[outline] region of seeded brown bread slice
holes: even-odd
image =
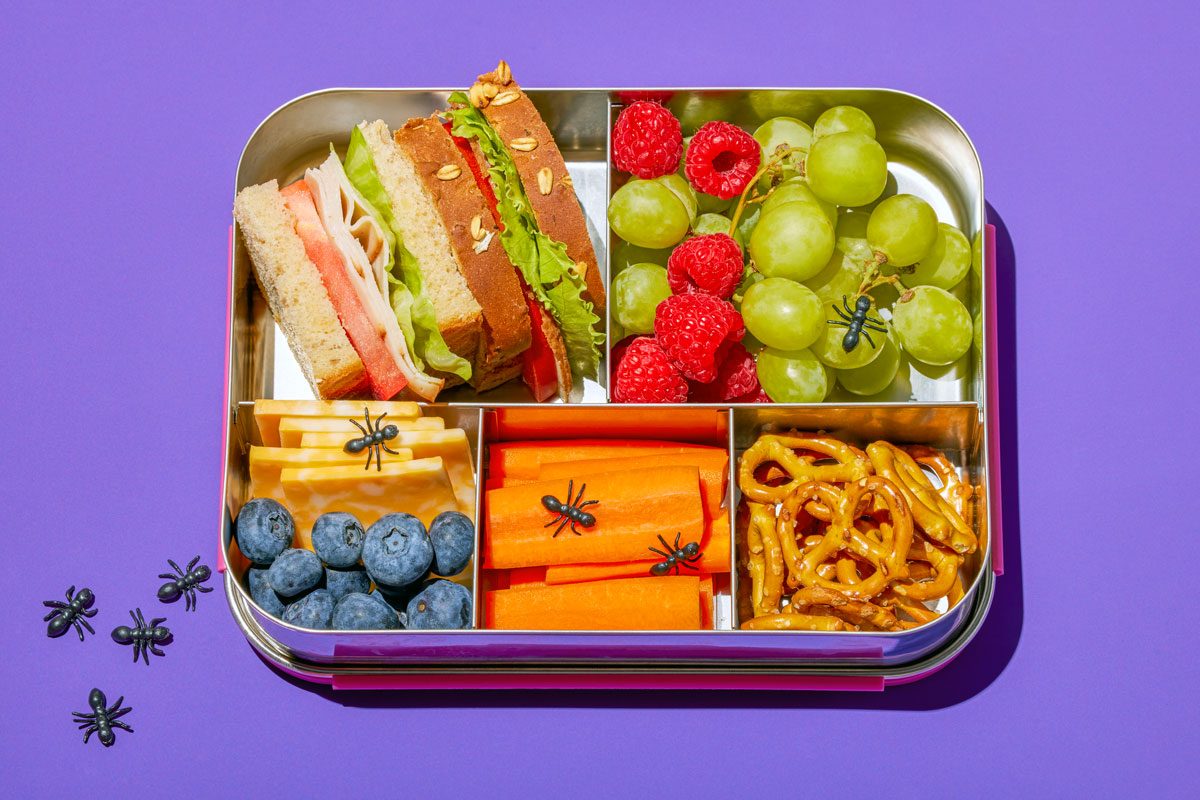
[[[415,160],[405,149],[397,146],[386,124],[379,120],[359,125],[372,156],[379,178],[391,202],[393,215],[406,247],[419,263],[423,278],[423,289],[433,304],[439,328],[448,347],[456,354],[475,364],[483,331],[483,313],[465,278],[452,233],[443,222],[443,210],[439,207],[438,196],[428,190],[425,172],[435,172],[441,166]]]
[[[465,159],[437,118],[411,119],[393,134],[394,148],[412,163],[426,193],[437,211],[458,269],[470,296],[482,311],[477,351],[472,358],[473,372],[471,384],[480,391],[495,387],[520,373],[520,355],[530,346],[531,336],[529,317],[515,269],[498,239],[494,220]]]
[[[258,284],[302,371],[317,398],[334,399],[361,391],[366,387],[365,368],[344,331],[315,264],[307,257],[302,240],[296,233],[294,216],[284,203],[275,179],[266,183],[243,188],[235,199],[234,214],[253,265]]]
[[[549,129],[532,102],[512,77],[508,65],[502,62],[495,71],[480,76],[469,92],[470,101],[477,106],[505,144],[513,160],[541,231],[565,245],[569,256],[583,273],[586,289],[585,297],[592,302],[599,317],[604,318],[606,299],[604,284],[588,231],[584,213],[576,195],[562,155]]]

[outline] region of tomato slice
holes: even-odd
[[[477,158],[469,140],[465,138],[454,136],[451,132],[452,124],[448,122],[443,122],[443,126],[454,142],[467,164],[485,200],[499,231],[504,229],[498,210],[498,201],[490,178]]]
[[[296,232],[302,240],[307,257],[316,265],[324,285],[347,336],[363,363],[372,392],[377,399],[386,400],[396,396],[407,384],[407,380],[373,325],[346,272],[345,260],[330,239],[321,221],[311,191],[302,179],[280,190],[284,201],[296,218]]]
[[[534,396],[536,402],[544,402],[554,395],[558,388],[557,372],[554,355],[542,330],[542,326],[544,311],[534,295],[522,280],[522,286],[530,317],[532,338],[530,347],[522,354],[522,378]]]

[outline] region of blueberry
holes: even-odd
[[[287,548],[291,546],[295,531],[294,520],[286,508],[276,501],[268,498],[256,498],[247,502],[238,513],[235,530],[235,534],[240,551],[251,561],[262,566],[268,566]]]
[[[268,568],[252,567],[248,569],[247,578],[250,594],[253,600],[265,611],[275,617],[281,618],[285,610],[285,603],[271,587],[268,575]]]
[[[434,519],[429,529],[429,535],[435,552],[434,571],[439,576],[453,576],[461,572],[466,566],[474,551],[474,527],[469,517],[457,511],[447,511],[440,514]]]
[[[406,628],[414,630],[443,629],[463,629],[471,627],[472,599],[470,591],[461,585],[446,580],[436,579],[426,583],[423,589],[411,599],[401,620]]]
[[[281,596],[291,598],[318,585],[324,573],[320,561],[312,551],[301,549],[289,549],[280,554],[268,570],[268,579],[272,588]]]
[[[433,547],[422,521],[411,515],[404,513],[392,513],[381,518],[368,529],[362,556],[367,572],[377,584],[400,588],[415,582],[425,576],[433,560]]]
[[[392,608],[375,596],[363,593],[351,593],[339,600],[334,610],[332,624],[335,630],[371,630],[396,629],[400,627],[397,614]]]
[[[327,567],[325,571],[326,587],[336,601],[352,593],[367,593],[370,589],[370,579],[364,569],[358,568],[347,570],[343,570]]]
[[[284,621],[300,627],[321,630],[330,629],[334,608],[334,601],[328,590],[318,589],[287,606],[283,616]]]
[[[344,512],[330,512],[318,517],[312,529],[312,544],[317,555],[327,566],[343,569],[355,566],[361,557],[363,544],[366,534],[360,522],[351,514]]]

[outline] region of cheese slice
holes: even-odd
[[[299,468],[319,466],[357,466],[362,470],[366,463],[366,453],[351,454],[339,449],[300,449],[251,446],[249,454],[250,496],[270,498],[286,505],[286,497],[281,482],[281,473],[284,468]],[[413,451],[393,446],[401,455],[385,454],[396,461],[413,460]]]
[[[286,504],[296,521],[297,537],[305,547],[310,546],[312,524],[320,514],[336,511],[353,513],[366,528],[388,513],[403,512],[417,516],[427,527],[440,512],[451,510],[468,511],[459,507],[450,481],[441,458],[434,457],[407,461],[385,461],[382,470],[365,470],[356,466],[334,466],[295,468],[284,468],[281,473],[281,481],[287,500]]]
[[[469,442],[462,428],[437,431],[402,430],[389,444],[394,449],[405,449],[411,451],[414,458],[441,457],[454,489],[460,507],[469,517],[474,515],[476,489],[475,476]],[[300,448],[342,448],[346,442],[340,433],[320,432],[306,432],[301,437]]]
[[[387,413],[387,421],[413,420],[422,416],[418,403],[409,401],[341,400],[328,401],[310,400],[285,400],[261,399],[254,402],[254,414],[263,445],[273,447],[281,446],[278,432],[280,419],[284,417],[303,417],[336,418],[345,421],[352,418],[361,423],[365,409],[374,419],[383,413]],[[352,425],[346,422],[346,428],[354,429]]]
[[[335,433],[343,437],[341,446],[351,439],[363,436],[362,431],[345,418],[282,417],[279,422],[278,434],[280,446],[287,448],[301,447],[302,435],[307,432],[326,432]],[[402,419],[393,421],[390,416],[383,419],[381,426],[394,425],[402,432],[413,430],[426,431],[443,430],[445,425],[444,420],[439,417],[424,417],[413,419]],[[394,449],[393,440],[389,440],[386,444]],[[379,420],[377,415],[372,422]],[[388,453],[383,456],[386,462]]]

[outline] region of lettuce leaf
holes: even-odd
[[[441,335],[432,301],[423,292],[423,279],[418,261],[406,248],[392,212],[390,200],[379,178],[368,146],[360,129],[356,126],[353,130],[343,163],[347,178],[371,205],[389,233],[391,248],[388,266],[391,306],[404,333],[410,354],[419,369],[431,368],[444,373],[453,374],[465,381],[470,379],[472,372],[470,363],[450,350]]]
[[[577,273],[564,245],[540,231],[514,163],[503,142],[478,109],[473,107],[464,93],[457,92],[450,95],[450,102],[460,106],[448,111],[454,136],[476,139],[488,162],[489,173],[497,198],[497,207],[504,226],[500,239],[509,258],[519,270],[539,301],[549,312],[560,327],[573,375],[593,378],[598,376],[603,335],[594,327],[599,321],[592,304],[582,297],[586,284]]]

